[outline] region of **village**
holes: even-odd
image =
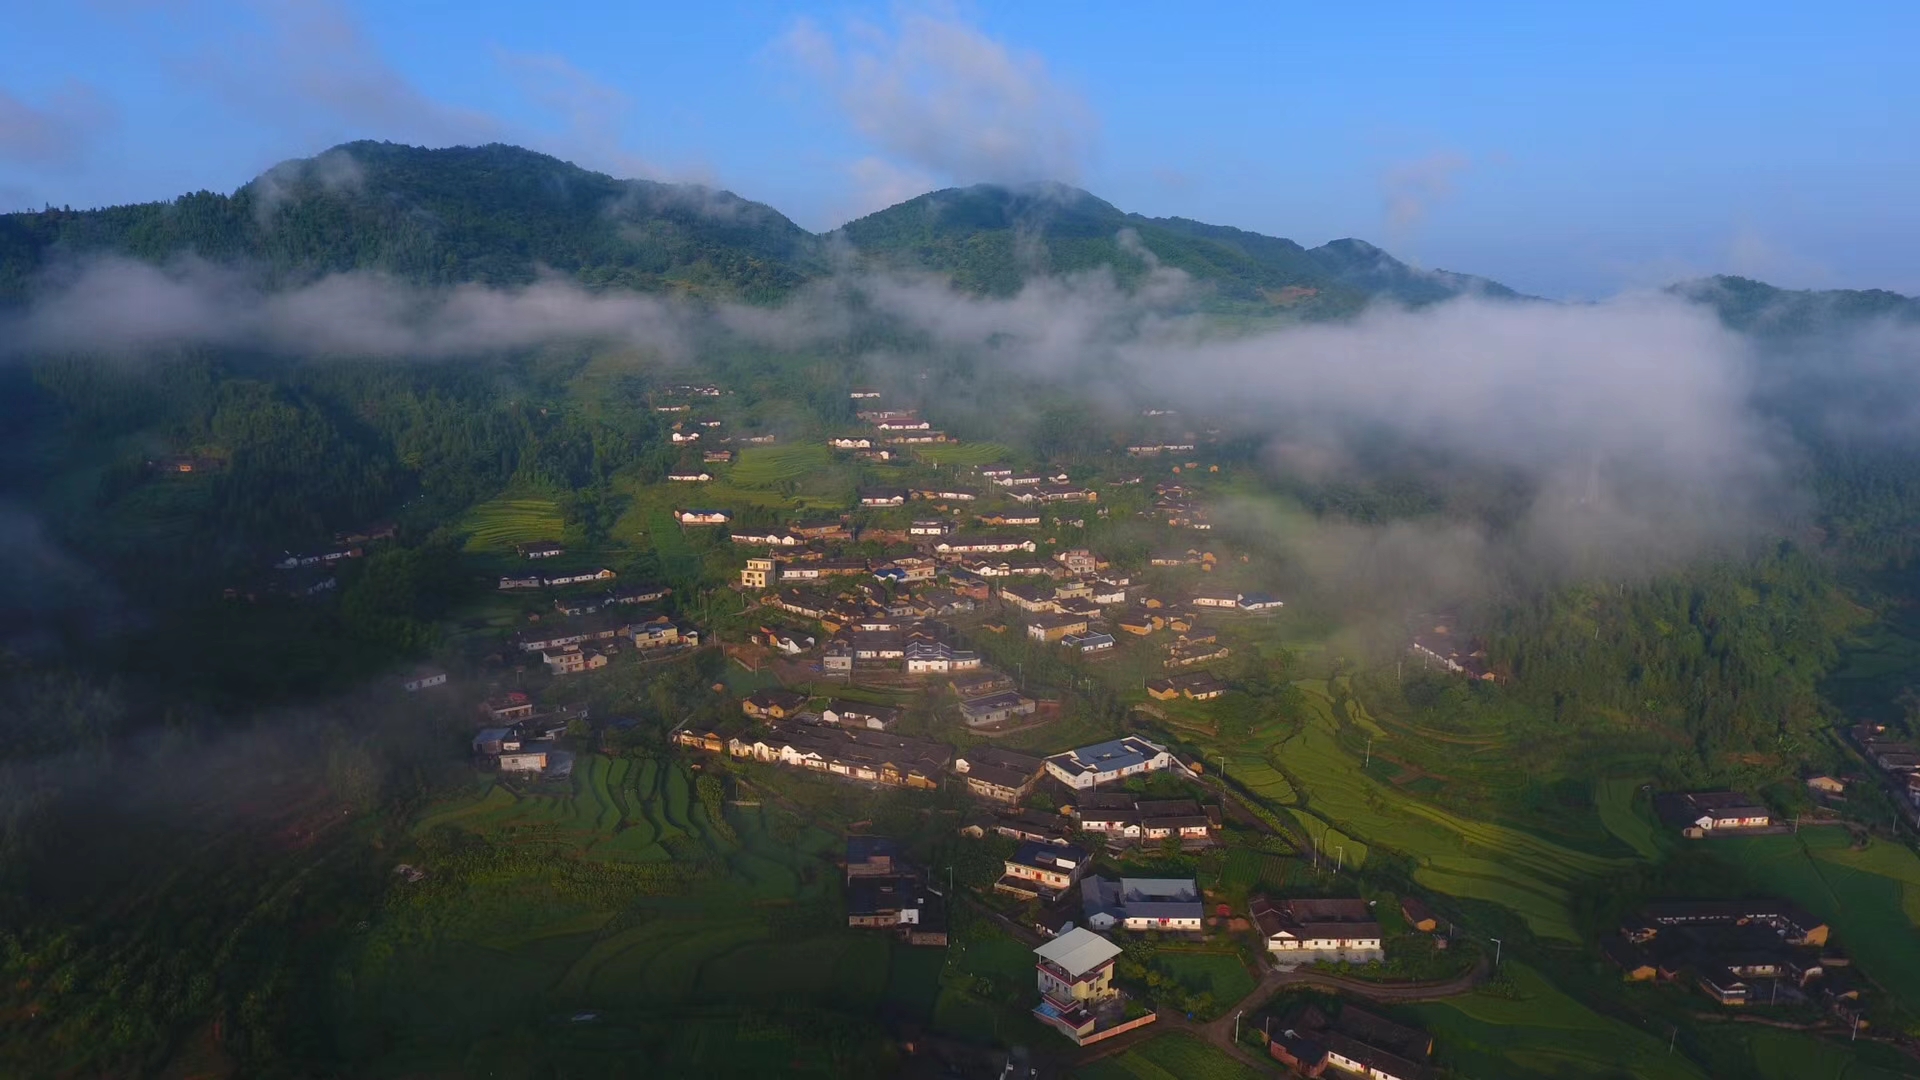
[[[1249,660],[1284,627],[1285,600],[1216,524],[1204,490],[1177,470],[1212,476],[1203,441],[1127,445],[1112,471],[914,463],[918,447],[962,445],[910,409],[883,408],[871,390],[854,392],[864,430],[830,435],[825,450],[864,469],[884,465],[899,484],[861,484],[839,511],[812,507],[782,514],[676,497],[670,525],[731,578],[698,601],[663,584],[626,585],[611,564],[556,539],[519,540],[494,592],[520,606],[519,625],[498,644],[470,750],[476,765],[527,792],[565,790],[578,766],[632,722],[581,705],[575,679],[698,655],[718,655],[714,699],[670,726],[664,739],[694,772],[765,800],[812,778],[848,788],[939,798],[957,818],[942,829],[980,869],[963,878],[921,857],[926,837],[891,837],[852,821],[841,840],[839,899],[845,927],[911,949],[952,950],[988,923],[1029,950],[1034,977],[1026,1012],[1075,1050],[1129,1044],[1155,1025],[1192,1027],[1245,1061],[1248,1054],[1296,1073],[1406,1080],[1436,1076],[1434,1035],[1376,1011],[1378,1004],[1462,994],[1501,979],[1501,937],[1463,930],[1458,903],[1430,890],[1385,891],[1347,867],[1347,847],[1272,819],[1183,733],[1229,714]],[[1629,985],[1686,986],[1715,1007],[1868,1023],[1861,985],[1821,924],[1790,904],[1726,899],[1653,903],[1591,947]],[[1736,792],[1657,792],[1649,805],[1675,836],[1695,840],[1785,831],[1760,800]],[[774,436],[726,437],[679,397],[724,397],[711,387],[683,390],[667,404],[684,457],[665,477],[672,492],[714,488],[739,459],[730,445],[775,446]],[[1465,684],[1506,680],[1453,612],[1411,613],[1403,646],[1407,666]],[[1167,542],[1117,553],[1094,538],[1118,507]],[[1229,999],[1181,988],[1159,973],[1202,962],[1238,973],[1213,982]],[[1120,683],[1135,703],[1100,725],[1088,723],[1088,691]],[[1151,484],[1124,465],[1172,458],[1170,478]],[[446,684],[445,670],[419,669],[402,686],[415,693]],[[1225,866],[1250,858],[1276,868],[1236,882]],[[1872,743],[1898,768],[1904,747]]]

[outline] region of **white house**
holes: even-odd
[[[1179,763],[1167,749],[1137,736],[1126,737],[1072,750],[1046,758],[1047,770],[1067,786],[1082,790],[1133,775],[1177,767]]]

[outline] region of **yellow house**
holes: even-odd
[[[767,588],[770,580],[774,580],[777,573],[777,565],[775,560],[762,558],[749,558],[744,569],[740,573],[742,587],[761,591]]]

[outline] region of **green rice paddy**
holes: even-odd
[[[735,462],[727,469],[726,478],[730,484],[741,487],[769,487],[788,481],[795,481],[828,468],[831,463],[831,453],[824,445],[796,444],[748,447],[740,452]]]
[[[476,552],[511,550],[517,543],[559,539],[564,529],[564,521],[558,506],[551,498],[503,495],[471,508],[461,525],[468,534],[467,550]]]
[[[1008,447],[998,443],[949,443],[945,444],[934,444],[912,448],[915,455],[929,464],[974,467],[992,464],[1008,460],[1014,452]]]

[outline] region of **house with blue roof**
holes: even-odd
[[[1165,748],[1138,736],[1125,737],[1068,751],[1046,759],[1046,768],[1056,779],[1070,787],[1083,790],[1138,774],[1181,767],[1174,755]]]

